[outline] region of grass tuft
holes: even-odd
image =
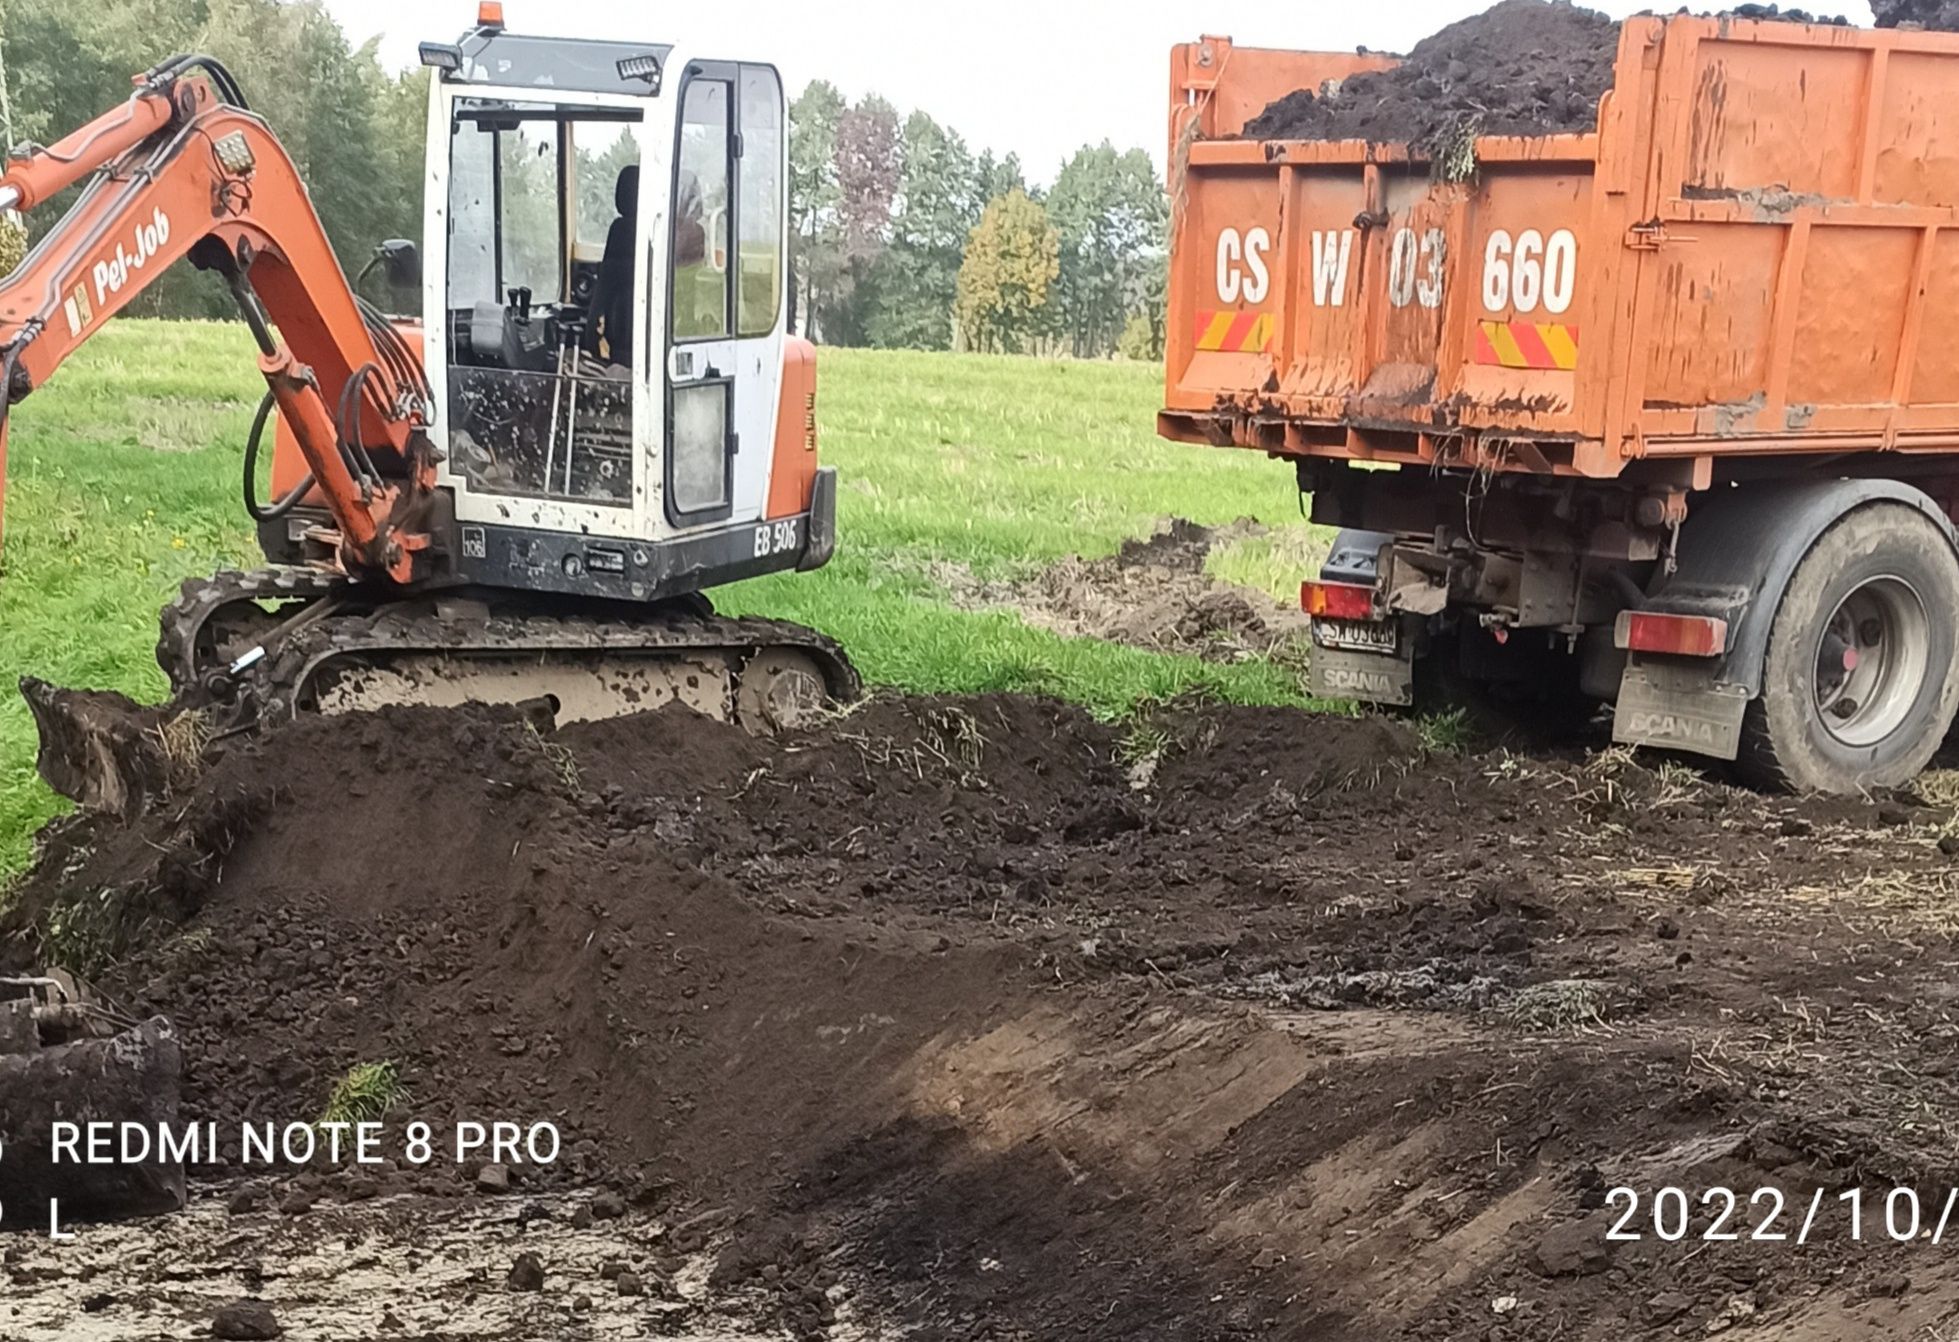
[[[110,887],[75,890],[49,906],[43,913],[38,926],[39,956],[46,964],[89,979],[99,973],[112,962],[132,931],[127,892]]]
[[[1458,707],[1446,711],[1427,714],[1419,718],[1415,725],[1418,740],[1423,753],[1456,755],[1468,753],[1475,745],[1475,733],[1469,710]]]
[[[1623,1004],[1619,991],[1610,983],[1594,980],[1554,980],[1521,988],[1502,1008],[1504,1016],[1515,1026],[1532,1031],[1554,1033],[1572,1033],[1605,1026],[1611,1017]]]
[[[526,722],[525,727],[543,754],[551,764],[567,793],[575,798],[582,790],[582,777],[575,754],[570,747],[559,741],[549,739],[532,723]]]
[[[378,1121],[405,1098],[397,1064],[391,1061],[357,1064],[334,1084],[319,1124],[337,1123],[354,1124]]]
[[[1483,119],[1479,114],[1461,118],[1436,137],[1429,146],[1432,179],[1442,184],[1465,183],[1474,178],[1478,170],[1476,142],[1483,130]]]
[[[1118,758],[1128,766],[1159,759],[1169,750],[1171,742],[1170,734],[1156,723],[1144,720],[1133,721],[1117,745]]]

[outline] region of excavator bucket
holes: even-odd
[[[37,770],[52,789],[91,811],[108,812],[132,820],[169,788],[173,771],[203,742],[198,718],[187,710],[141,706],[118,693],[64,689],[29,675],[18,684],[38,730]]]
[[[63,1222],[166,1213],[185,1205],[185,1166],[158,1154],[158,1134],[178,1123],[182,1064],[181,1048],[166,1019],[131,1023],[88,1001],[69,978],[59,976],[0,979],[0,1173],[0,1229],[39,1228],[57,1211]],[[117,1150],[113,1161],[85,1163],[55,1159],[53,1126],[57,1123],[133,1125],[149,1135],[148,1150]]]

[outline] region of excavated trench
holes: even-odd
[[[1113,725],[1052,701],[879,698],[819,727],[763,741],[681,709],[551,732],[491,713],[394,710],[225,743],[195,782],[135,822],[72,820],[55,827],[9,915],[7,960],[82,957],[125,1010],[171,1017],[185,1052],[184,1114],[219,1124],[312,1121],[349,1068],[386,1059],[400,1072],[387,1151],[410,1122],[555,1122],[564,1151],[554,1164],[240,1168],[236,1152],[196,1170],[192,1212],[52,1243],[10,1236],[0,1333],[86,1338],[188,1331],[235,1295],[261,1296],[298,1336],[545,1336],[1055,1338],[1927,1337],[1959,1308],[1959,1281],[1941,1252],[1824,1222],[1806,1246],[1699,1239],[1609,1242],[1608,1188],[1778,1188],[1794,1207],[1818,1190],[1950,1187],[1953,1102],[1949,812],[1908,798],[1798,803],[1749,795],[1610,753],[1579,764],[1428,753],[1393,723],[1192,705]]]

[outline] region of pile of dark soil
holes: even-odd
[[[1415,46],[1401,65],[1386,71],[1366,72],[1319,89],[1300,89],[1271,103],[1242,129],[1245,139],[1358,140],[1410,144],[1426,154],[1468,135],[1541,135],[1595,130],[1599,101],[1612,84],[1620,25],[1605,15],[1564,0],[1502,0],[1486,11],[1444,28]],[[1930,28],[1959,28],[1959,0],[1873,0],[1881,28],[1911,21]],[[1741,18],[1847,26],[1847,19],[1774,4],[1743,4],[1719,12]]]
[[[138,822],[70,821],[17,895],[13,958],[87,906],[103,983],[132,1009],[168,1013],[184,1042],[186,1114],[223,1123],[317,1118],[333,1080],[357,1063],[393,1059],[407,1088],[393,1118],[561,1123],[567,1161],[513,1171],[517,1192],[602,1183],[666,1225],[659,1253],[717,1250],[719,1284],[773,1294],[776,1321],[800,1338],[831,1336],[835,1291],[850,1291],[857,1325],[929,1338],[1189,1339],[1702,1335],[1747,1317],[1824,1336],[1915,1336],[1959,1282],[1941,1254],[1821,1236],[1800,1253],[1759,1243],[1607,1245],[1596,1213],[1610,1184],[1808,1188],[1952,1179],[1945,1129],[1924,1119],[1959,1102],[1946,866],[1929,808],[1768,800],[1607,756],[1584,765],[1428,754],[1398,725],[1269,709],[1185,707],[1119,725],[1043,699],[876,699],[825,725],[764,742],[680,710],[551,732],[489,713],[410,711],[300,723],[214,760],[191,792]],[[477,1171],[437,1165],[302,1177],[297,1198],[462,1192]]]
[[[1871,0],[1871,6],[1878,28],[1892,28],[1915,26],[1930,30],[1959,31],[1959,0]]]
[[[1359,139],[1429,146],[1468,127],[1483,135],[1537,135],[1594,129],[1599,101],[1611,85],[1619,25],[1604,15],[1561,0],[1502,0],[1487,11],[1444,28],[1415,46],[1403,63],[1386,71],[1362,73],[1320,90],[1298,90],[1274,102],[1243,128],[1247,139]]]

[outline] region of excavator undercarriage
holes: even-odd
[[[701,594],[647,606],[577,602],[498,589],[459,587],[412,597],[370,589],[313,569],[269,568],[189,580],[162,615],[157,657],[175,692],[166,707],[117,709],[101,694],[64,690],[30,678],[21,687],[41,733],[40,770],[51,786],[90,809],[135,814],[169,783],[167,723],[194,714],[198,740],[248,731],[307,712],[334,714],[402,705],[453,706],[469,703],[517,706],[554,724],[622,716],[676,702],[759,735],[803,725],[831,703],[852,701],[861,691],[860,678],[839,644],[809,628],[769,619],[721,617]]]

